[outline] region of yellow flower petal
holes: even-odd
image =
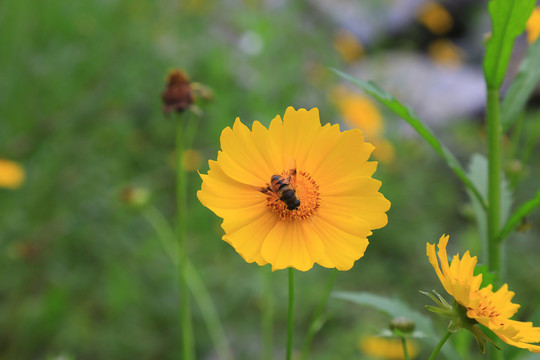
[[[315,262],[322,256],[323,248],[319,239],[306,233],[306,223],[298,221],[279,222],[266,237],[262,249],[262,255],[265,260],[272,264],[272,270],[278,270],[290,267],[293,267],[301,271],[306,271],[312,268]]]
[[[234,247],[237,252],[243,257],[246,262],[250,263],[255,262],[259,265],[264,265],[268,263],[262,255],[263,240],[276,226],[278,219],[273,215],[266,213],[254,213],[253,217],[242,221],[242,226],[229,224],[228,220],[224,220],[223,227],[226,233],[223,237],[224,240]]]
[[[535,42],[540,34],[540,7],[536,7],[533,11],[528,20],[526,25],[527,33],[527,40],[529,44],[531,44]]]

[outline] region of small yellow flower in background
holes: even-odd
[[[182,155],[182,164],[184,168],[185,171],[191,172],[195,171],[200,168],[203,162],[202,154],[198,151],[193,149],[185,149]]]
[[[249,263],[255,262],[259,265],[271,264],[273,271],[290,267],[303,271],[311,269],[315,263],[325,267],[348,271],[357,260],[363,256],[368,244],[367,237],[372,234],[371,230],[383,227],[387,222],[386,212],[391,204],[378,190],[382,183],[371,177],[378,163],[368,161],[374,146],[365,142],[362,132],[357,129],[341,132],[338,124],[321,126],[318,109],[305,110],[288,107],[282,120],[279,115],[273,119],[268,129],[258,122],[254,122],[251,130],[237,118],[233,127],[224,129],[220,138],[221,148],[215,161],[209,161],[209,173],[202,176],[202,188],[197,194],[200,202],[222,218],[223,238]]]
[[[334,36],[333,44],[335,49],[341,56],[345,62],[349,63],[362,58],[365,52],[364,48],[362,44],[359,40],[353,33],[348,30],[344,29],[339,29]]]
[[[527,22],[526,26],[527,34],[527,40],[529,44],[531,44],[535,42],[540,34],[540,7],[536,7],[533,11]]]
[[[448,33],[452,29],[453,25],[453,20],[451,15],[442,5],[438,3],[433,1],[429,1],[421,6],[417,14],[418,21],[421,23],[433,33],[437,35],[442,35]]]
[[[463,51],[449,40],[445,39],[439,39],[430,43],[428,47],[428,52],[431,58],[436,62],[443,65],[453,66],[457,67],[461,65],[462,61]]]
[[[25,173],[23,168],[18,164],[14,162],[4,159],[0,159],[0,188],[15,189],[20,187],[24,181],[25,177]]]
[[[384,125],[383,118],[380,112],[373,102],[367,97],[351,91],[341,85],[332,90],[330,96],[332,100],[337,106],[344,121],[351,127],[360,129],[370,141],[374,144],[375,148],[373,155],[376,159],[385,162],[389,162],[393,161],[395,154],[394,149],[391,143],[384,139]]]
[[[461,259],[457,253],[449,266],[446,249],[449,237],[444,235],[440,239],[438,244],[440,265],[435,252],[435,245],[427,243],[427,255],[439,278],[446,291],[450,294],[461,307],[461,310],[469,320],[462,323],[472,325],[468,328],[479,341],[479,336],[486,338],[474,324],[479,323],[487,327],[506,343],[515,347],[527,349],[533,352],[540,352],[540,346],[532,344],[540,342],[540,328],[536,327],[530,322],[522,322],[509,319],[517,312],[520,305],[510,302],[515,293],[509,291],[506,283],[498,291],[493,292],[491,284],[480,289],[482,281],[482,274],[474,276],[474,271],[477,261],[477,257],[471,257],[468,250]]]
[[[384,126],[382,116],[378,109],[369,98],[349,90],[345,87],[339,86],[332,90],[330,95],[333,101],[337,106],[340,111],[342,117],[349,126],[361,129],[367,138],[368,137],[371,141],[373,137],[379,137],[384,130]]]
[[[373,336],[367,337],[359,340],[359,349],[366,355],[380,359],[397,360],[404,359],[403,347],[400,338],[388,338]],[[414,341],[407,339],[407,347],[409,358],[412,359],[417,357],[419,352],[418,344]]]

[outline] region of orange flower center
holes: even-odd
[[[496,306],[494,305],[492,300],[488,299],[488,297],[484,295],[479,292],[475,293],[480,299],[477,307],[473,309],[469,308],[467,309],[473,311],[475,317],[486,317],[493,318],[498,317],[501,315]]]
[[[296,178],[296,185],[294,189],[296,195],[300,201],[300,206],[295,210],[288,210],[286,205],[279,197],[277,193],[270,193],[267,197],[267,206],[283,220],[301,219],[302,220],[309,218],[317,212],[320,205],[319,186],[308,172],[298,171]],[[287,176],[286,171],[281,174],[284,178]]]

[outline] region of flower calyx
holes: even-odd
[[[485,344],[484,340],[486,340],[495,346],[499,350],[501,350],[487,335],[483,333],[481,329],[477,326],[478,322],[474,319],[467,316],[467,309],[456,301],[454,301],[451,306],[437,291],[433,290],[433,294],[431,293],[420,291],[423,294],[427,296],[435,302],[439,306],[426,305],[426,309],[442,316],[451,319],[447,329],[450,333],[455,333],[462,329],[469,331],[475,337],[479,350],[483,355],[485,352]]]

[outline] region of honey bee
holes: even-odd
[[[295,160],[291,159],[289,162],[289,169],[286,171],[285,176],[277,175],[272,175],[268,187],[256,187],[257,190],[267,195],[272,196],[272,195],[276,196],[275,201],[282,201],[288,210],[297,210],[300,206],[300,200],[296,193],[296,177],[297,173]]]

